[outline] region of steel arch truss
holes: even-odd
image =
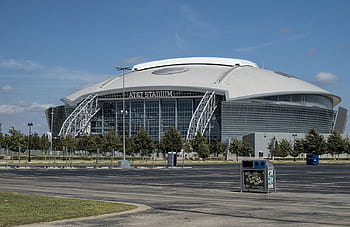
[[[191,119],[187,133],[186,139],[188,140],[193,138],[197,132],[200,132],[202,135],[205,131],[207,127],[216,108],[217,107],[215,99],[215,91],[207,91],[202,98],[193,115]]]
[[[89,125],[90,121],[92,118],[100,109],[98,105],[98,100],[97,95],[90,95],[82,101],[66,119],[63,124],[60,130],[59,135],[64,137],[69,134],[74,135],[72,136],[77,136],[85,132],[88,125]]]

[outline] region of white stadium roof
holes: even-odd
[[[341,100],[340,97],[309,83],[289,75],[259,68],[255,63],[245,60],[225,58],[181,58],[156,61],[135,65],[131,72],[127,72],[124,79],[125,91],[156,90],[180,90],[201,91],[214,90],[218,93],[226,96],[226,100],[238,100],[259,97],[277,95],[302,94],[316,94],[328,97],[332,100],[335,107]],[[81,101],[90,94],[95,94],[102,95],[122,92],[123,84],[122,75],[118,75],[111,78],[104,80],[83,88],[73,93],[62,99],[62,101],[69,105],[75,105]]]
[[[132,70],[142,70],[151,68],[168,66],[181,65],[189,65],[193,64],[200,65],[198,64],[211,65],[216,65],[231,66],[240,65],[245,66],[249,65],[250,66],[256,67],[258,66],[254,63],[250,61],[239,59],[224,58],[210,57],[194,57],[190,58],[185,58],[167,59],[163,60],[155,61],[139,64],[134,66]]]

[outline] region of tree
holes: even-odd
[[[200,157],[204,160],[209,157],[210,153],[209,147],[208,145],[207,138],[204,136],[199,132],[197,132],[195,136],[191,141],[191,145],[194,153],[195,151],[198,155]]]
[[[295,140],[293,147],[293,150],[291,151],[289,155],[290,155],[294,158],[294,162],[296,161],[296,157],[302,153],[303,153],[304,149],[303,148],[303,139],[299,139]]]
[[[275,139],[276,140],[274,136],[270,141],[267,148],[268,148],[270,154],[273,159],[273,154],[274,152],[273,151],[275,147],[275,141],[276,143]]]
[[[53,144],[53,148],[54,150],[57,149],[61,149],[63,145],[62,146],[62,142],[63,138],[61,137],[53,137],[52,140]]]
[[[281,152],[280,144],[278,142],[274,137],[269,144],[268,147],[270,153],[273,159],[275,156],[279,156]]]
[[[101,148],[100,147],[102,143],[102,139],[100,135],[96,135],[92,134],[93,135],[85,135],[78,138],[77,147],[80,151],[81,150],[92,152],[96,152],[97,148]]]
[[[236,138],[233,138],[233,139],[230,144],[229,147],[229,151],[232,153],[236,154],[236,161],[238,161],[238,155],[242,153],[242,149],[241,149],[243,144],[244,143],[240,140]]]
[[[236,138],[234,138],[231,142],[229,147],[229,151],[236,154],[236,159],[238,162],[238,155],[241,154],[251,154],[253,152],[253,148],[246,142],[244,142]]]
[[[251,154],[253,151],[253,149],[249,143],[245,142],[244,141],[241,145],[240,149],[240,153],[247,154]]]
[[[152,150],[154,146],[151,135],[150,137],[144,128],[141,128],[141,129],[133,139],[134,147],[135,150],[141,152],[141,156],[148,155],[148,152]]]
[[[30,149],[40,149],[40,138],[38,134],[36,133],[33,134],[28,137],[28,146],[30,146]]]
[[[289,154],[292,153],[293,150],[292,145],[288,140],[284,138],[280,143],[280,151],[279,149],[280,153],[277,155],[280,157],[285,157]]]
[[[4,147],[5,145],[5,138],[3,134],[3,133],[0,132],[0,149]]]
[[[187,153],[188,155],[192,150],[191,143],[189,141],[185,141],[183,144],[183,152]]]
[[[62,144],[66,149],[70,149],[68,148],[76,150],[77,146],[76,145],[76,141],[74,136],[70,134],[66,135],[66,136],[62,138]]]
[[[345,139],[344,140],[345,145],[345,149],[344,153],[350,154],[350,141],[348,137]]]
[[[5,141],[8,146],[10,150],[14,151],[18,151],[18,148],[21,147],[23,152],[25,150],[23,149],[26,143],[26,140],[24,135],[19,131],[18,131],[12,127],[11,127],[8,132],[10,134],[7,136],[5,136]]]
[[[89,135],[89,148],[91,152],[96,152],[97,148],[101,148],[103,139],[102,140],[102,135],[91,134],[93,135]]]
[[[225,144],[220,141],[216,139],[212,139],[210,145],[209,143],[209,148],[211,153],[215,153],[217,158],[218,154],[223,153],[225,152],[226,148],[226,144]]]
[[[182,136],[181,135],[177,129],[173,127],[169,127],[167,131],[165,131],[164,135],[161,139],[159,143],[159,146],[161,150],[162,150],[164,154],[170,152],[176,152],[176,153],[180,152],[183,144]]]
[[[121,143],[121,138],[118,136],[116,134],[114,130],[110,130],[103,138],[103,139],[101,147],[104,152],[108,152],[112,150],[113,149],[117,151],[118,151],[122,150],[123,146],[122,141]]]
[[[88,151],[87,144],[88,137],[87,135],[83,135],[83,136],[76,137],[77,143],[77,150],[86,151]]]
[[[346,148],[346,144],[345,140],[343,140],[340,134],[334,131],[333,132],[328,138],[327,143],[327,149],[328,153],[330,153],[336,158],[337,153],[338,155],[344,152]]]
[[[318,132],[314,129],[311,129],[307,135],[305,137],[304,141],[303,146],[305,153],[309,154],[313,154],[320,155],[325,153],[326,149],[326,142],[323,136],[317,133]]]
[[[198,147],[198,151],[197,152],[199,157],[203,159],[204,160],[209,157],[210,153],[209,144],[207,143],[200,143]]]
[[[134,157],[134,137],[126,137],[125,140],[125,151],[126,155],[130,155],[128,156],[133,155]]]
[[[50,145],[50,142],[47,135],[45,134],[44,134],[40,137],[39,148],[40,150],[45,151],[43,150],[48,150]]]

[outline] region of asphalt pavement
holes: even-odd
[[[87,218],[36,224],[35,226],[350,226],[350,164],[326,164],[314,166],[299,164],[287,164],[275,165],[277,172],[277,192],[265,193],[240,192],[240,165],[225,164],[193,165],[183,168],[161,168],[103,169],[86,168],[68,169],[54,169],[36,168],[26,169],[0,168],[0,191],[8,191],[67,197],[82,198],[143,204],[149,207],[133,213],[117,214]]]

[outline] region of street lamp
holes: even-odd
[[[50,154],[49,154],[50,156],[52,152],[53,140],[53,124],[54,114],[53,110],[54,110],[52,106],[51,111],[51,120],[50,124],[51,122],[50,133],[51,133],[50,140]]]
[[[123,160],[126,160],[125,149],[126,151],[125,144],[125,113],[126,115],[125,104],[125,71],[127,70],[131,70],[131,68],[129,67],[116,67],[117,70],[123,72],[122,79],[122,97],[123,105],[122,110],[123,128]]]
[[[31,132],[31,128],[33,125],[32,121],[31,123],[30,121],[27,125],[29,127],[29,131],[28,135],[29,133],[28,138],[28,152],[29,150],[28,162],[31,162],[31,155],[30,151],[31,153],[30,146],[30,142]]]
[[[293,144],[294,146],[295,142],[297,134],[292,134],[293,140]]]

